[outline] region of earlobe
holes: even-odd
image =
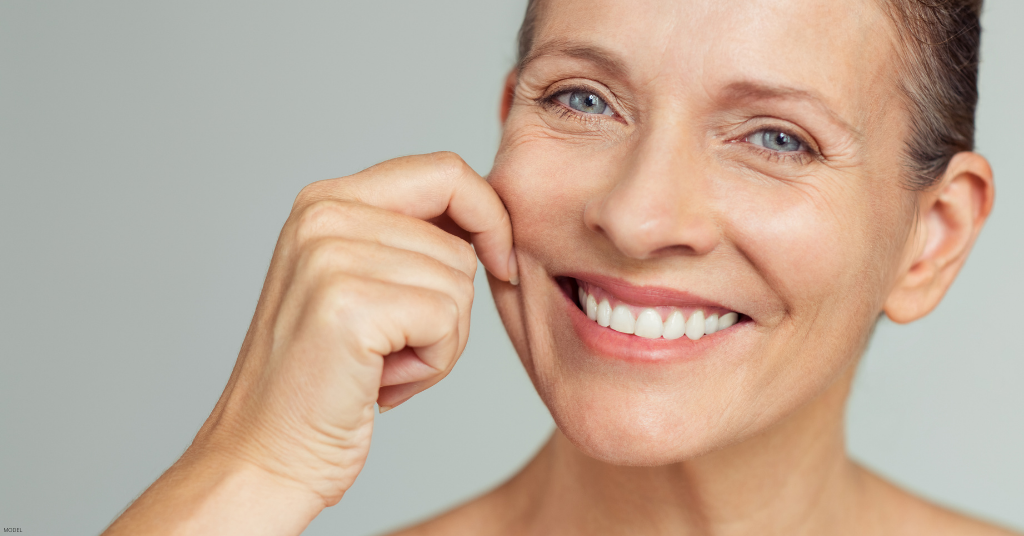
[[[518,70],[514,67],[507,76],[504,84],[500,111],[499,111],[501,123],[505,123],[510,113],[511,107],[513,103],[515,94],[515,89],[518,77]]]
[[[919,193],[917,225],[907,245],[907,259],[885,304],[884,311],[890,319],[898,323],[908,323],[923,317],[937,306],[962,267],[991,210],[994,199],[994,186],[992,170],[985,158],[975,153],[965,152],[954,156],[935,189]]]

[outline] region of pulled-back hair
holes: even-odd
[[[974,149],[975,114],[978,97],[977,82],[980,57],[980,14],[983,0],[876,0],[894,23],[900,69],[898,83],[911,119],[909,136],[905,141],[904,156],[907,173],[904,183],[909,189],[922,190],[931,187],[943,173],[954,154]],[[518,51],[520,61],[529,54],[534,40],[540,0],[529,0],[523,23],[520,29]]]

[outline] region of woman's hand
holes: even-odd
[[[495,191],[454,153],[440,153],[394,159],[349,177],[319,182],[306,187],[299,195],[280,236],[254,318],[225,391],[180,464],[203,465],[195,460],[217,460],[258,472],[268,489],[279,484],[320,499],[323,507],[337,503],[362,469],[369,447],[376,401],[384,412],[435,384],[449,373],[467,343],[478,254],[487,269],[499,279],[517,281],[509,217]]]

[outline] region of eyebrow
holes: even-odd
[[[531,48],[530,52],[518,63],[518,70],[521,71],[534,61],[543,56],[565,56],[590,62],[607,71],[619,76],[624,76],[627,71],[626,62],[611,50],[595,45],[560,39],[556,39],[543,42]]]
[[[721,93],[721,100],[729,103],[762,100],[790,100],[807,102],[823,113],[831,120],[859,138],[862,134],[829,106],[824,99],[816,91],[785,86],[780,86],[752,80],[743,80],[727,84]]]
[[[807,102],[823,113],[832,121],[859,139],[863,135],[828,105],[823,97],[811,90],[773,84],[757,80],[741,80],[726,85],[721,92],[720,100],[727,103],[764,100],[786,100]],[[625,77],[628,71],[627,62],[619,55],[602,46],[563,39],[552,39],[535,45],[517,66],[520,71],[539,58],[545,56],[565,56],[590,62],[618,77]]]

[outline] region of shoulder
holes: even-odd
[[[386,536],[437,536],[441,535],[454,536],[468,535],[479,536],[497,536],[503,532],[497,529],[497,525],[493,520],[472,506],[475,501],[444,513],[436,517],[402,529]]]
[[[868,480],[867,485],[871,488],[874,505],[873,510],[878,513],[877,520],[882,533],[915,535],[920,534],[927,534],[931,536],[1024,536],[1020,533],[965,515],[927,501],[900,488],[870,472],[866,472]]]
[[[392,536],[500,536],[506,534],[518,534],[522,532],[516,529],[519,525],[510,509],[500,506],[498,497],[500,490],[496,490],[456,507],[433,518],[418,523],[387,535]]]
[[[530,513],[537,509],[537,501],[536,494],[531,492],[530,482],[539,475],[547,474],[546,467],[538,462],[539,457],[531,461],[523,469],[495,488],[469,501],[433,518],[390,534],[387,536],[493,536],[520,535],[535,532],[535,527],[531,526]]]
[[[865,470],[865,483],[872,520],[868,521],[864,533],[877,534],[945,536],[1020,536],[1024,535],[950,510],[922,499]],[[506,495],[507,485],[431,519],[393,533],[387,536],[501,536],[507,534],[523,534],[529,532],[528,523],[520,514],[527,505],[521,504]]]

